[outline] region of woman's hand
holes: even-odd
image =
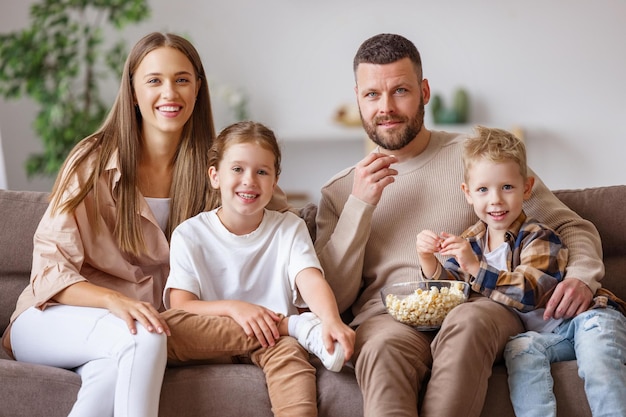
[[[116,291],[92,284],[86,281],[82,281],[69,286],[54,296],[54,300],[62,304],[87,307],[105,308],[113,314],[126,322],[129,329],[132,334],[137,334],[136,322],[138,322],[150,332],[164,333],[170,336],[170,331],[165,320],[162,319],[157,311],[150,303],[132,299]]]
[[[107,296],[106,304],[109,311],[126,322],[129,329],[132,334],[137,334],[136,323],[138,322],[151,333],[155,332],[160,334],[163,333],[170,335],[170,331],[165,320],[160,315],[156,309],[149,303],[135,300],[117,293],[112,293]]]

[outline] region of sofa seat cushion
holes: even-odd
[[[34,233],[44,212],[48,205],[48,194],[43,192],[17,191],[0,190],[0,248],[2,252],[0,256],[0,285],[2,296],[0,300],[0,334],[3,333],[16,306],[17,298],[28,284],[32,262],[33,242]]]
[[[265,376],[261,369],[253,365],[235,364],[214,364],[171,367],[166,369],[161,396],[159,417],[202,416],[273,417],[265,380]],[[8,360],[0,358],[0,403],[4,405],[0,410],[0,416],[23,417],[41,416],[54,417],[66,416],[74,403],[81,383],[80,377],[74,372],[63,369]],[[319,416],[326,417],[363,415],[362,397],[352,367],[346,365],[339,374],[326,370],[317,359],[313,358],[317,373]],[[35,401],[27,401],[32,396],[38,397]]]
[[[228,410],[228,415],[243,417],[272,417],[270,401],[267,392],[264,373],[256,365],[236,364],[213,364],[167,368],[161,396],[160,416],[197,415],[221,415],[218,410]],[[318,402],[318,415],[329,417],[363,415],[363,405],[361,392],[356,382],[353,367],[345,366],[339,374],[326,370],[316,358],[311,358],[317,372]],[[200,397],[204,401],[196,401]]]
[[[1,390],[0,399],[0,415],[4,416],[19,417],[48,416],[52,417],[68,415],[74,403],[81,384],[81,378],[74,372],[63,369],[41,365],[19,362],[12,360],[0,359]]]

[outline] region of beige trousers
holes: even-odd
[[[386,313],[368,319],[357,328],[354,361],[357,380],[363,394],[364,404],[364,416],[369,417],[415,417],[419,415],[423,417],[479,417],[484,404],[489,379],[494,363],[502,359],[503,350],[509,338],[523,330],[520,320],[510,309],[480,295],[473,295],[468,302],[456,307],[446,318],[442,327],[438,332],[419,332],[410,327],[396,321]]]
[[[291,336],[282,336],[273,347],[263,348],[256,338],[248,337],[240,326],[232,318],[197,315],[180,310],[169,310],[161,314],[167,322],[171,332],[167,345],[169,362],[173,365],[202,362],[218,362],[251,363],[256,365],[264,371],[273,413],[278,417],[290,417],[317,416],[317,398],[315,369],[309,361],[309,353]]]

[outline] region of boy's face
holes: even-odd
[[[228,146],[218,167],[209,167],[209,175],[212,186],[220,191],[222,204],[221,219],[229,229],[235,225],[256,224],[262,219],[264,209],[271,199],[278,180],[275,169],[275,157],[272,152],[255,143],[241,143]]]
[[[511,224],[521,214],[523,201],[529,198],[535,178],[529,177],[524,181],[517,163],[512,161],[500,162],[493,162],[483,159],[472,162],[468,172],[468,183],[463,183],[462,187],[468,203],[472,205],[477,216],[492,230],[506,232]]]

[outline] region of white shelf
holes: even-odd
[[[316,130],[303,131],[283,130],[275,130],[276,135],[279,142],[316,142],[343,141],[358,142],[367,140],[367,136],[362,127],[346,127],[338,125],[329,125]],[[464,133],[472,133],[476,125],[481,123],[473,123],[469,124],[453,124],[425,125],[430,130]],[[516,134],[520,134],[520,131],[511,130]]]
[[[276,136],[279,142],[335,142],[339,141],[346,142],[360,142],[368,140],[367,135],[362,127],[351,127],[336,125],[328,125],[316,130],[301,131],[283,130],[275,130]],[[474,132],[474,127],[481,123],[464,123],[462,124],[426,125],[427,130],[439,130],[447,132],[470,133]],[[519,126],[511,126],[509,130],[520,137],[520,139],[524,140],[524,130]]]
[[[321,129],[304,131],[275,130],[276,136],[279,142],[313,142],[318,141],[322,142],[327,141],[351,141],[355,142],[362,141],[366,138],[366,134],[361,127],[343,127],[338,125],[336,126],[327,126]]]

